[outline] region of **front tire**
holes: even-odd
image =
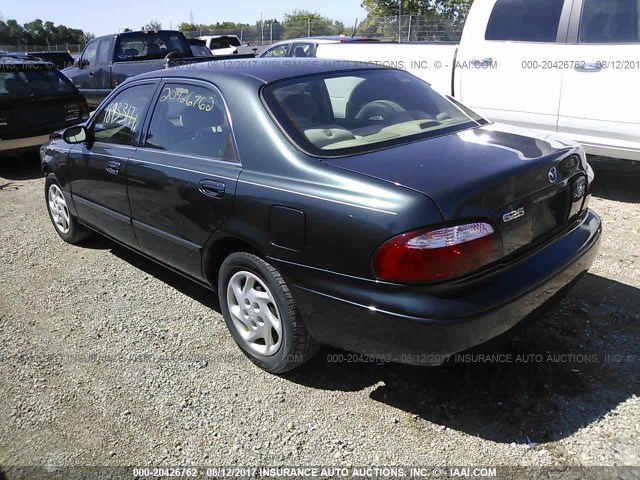
[[[72,244],[76,244],[91,236],[92,232],[85,227],[79,224],[76,218],[72,216],[67,205],[64,194],[54,173],[50,173],[46,176],[45,187],[45,199],[49,216],[54,227],[59,236],[66,242]]]
[[[293,369],[305,362],[317,351],[318,345],[309,334],[302,322],[294,300],[283,278],[276,268],[264,260],[252,254],[244,252],[237,252],[228,256],[223,262],[218,275],[218,292],[219,302],[227,327],[240,348],[257,366],[271,373],[282,373]]]

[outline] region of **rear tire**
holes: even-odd
[[[309,334],[301,320],[300,314],[288,287],[278,270],[266,261],[252,254],[244,252],[237,252],[228,256],[223,262],[218,275],[218,292],[219,302],[227,327],[238,345],[246,356],[259,367],[271,373],[282,373],[296,368],[312,357],[318,349],[318,345]]]
[[[45,200],[50,219],[58,235],[66,242],[72,244],[76,244],[92,236],[92,231],[85,227],[79,224],[76,218],[72,216],[68,208],[64,194],[54,173],[50,173],[46,176],[45,185]]]

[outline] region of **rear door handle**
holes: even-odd
[[[225,183],[208,180],[201,180],[199,183],[199,191],[203,194],[215,198],[222,198],[225,192]]]
[[[577,63],[575,67],[576,72],[577,71],[584,72],[598,72],[602,70],[602,64],[598,63]]]
[[[105,168],[108,173],[116,175],[119,174],[121,164],[119,163],[121,162],[114,161],[110,161],[106,163],[106,167]]]

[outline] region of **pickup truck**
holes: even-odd
[[[640,81],[640,0],[475,0],[470,9],[459,44],[371,44],[363,43],[318,45],[316,57],[379,63],[407,70],[430,83],[435,90],[451,96],[493,121],[536,130],[546,134],[556,134],[582,143],[589,155],[635,161],[634,165],[640,166],[640,95],[636,94]]]
[[[189,44],[183,34],[177,31],[163,30],[159,31],[144,31],[128,32],[97,37],[88,43],[74,66],[63,70],[64,74],[69,78],[85,97],[91,108],[95,108],[114,88],[128,78],[139,74],[168,67],[212,60],[211,56],[194,57]]]
[[[245,44],[243,45],[240,40],[236,35],[212,35],[208,36],[202,36],[197,39],[204,41],[207,48],[209,48],[214,56],[242,54],[256,54],[258,49],[257,47],[253,47]]]

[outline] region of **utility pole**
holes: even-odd
[[[311,37],[311,17],[309,17],[308,20],[308,33],[307,37]]]
[[[398,25],[398,43],[401,43],[401,27],[402,7],[402,0],[399,0],[399,4]]]
[[[193,25],[194,25],[194,17],[193,12],[194,11],[190,10],[190,24]]]
[[[261,12],[260,20],[261,30],[261,45],[264,45],[264,28],[263,17],[263,13]]]

